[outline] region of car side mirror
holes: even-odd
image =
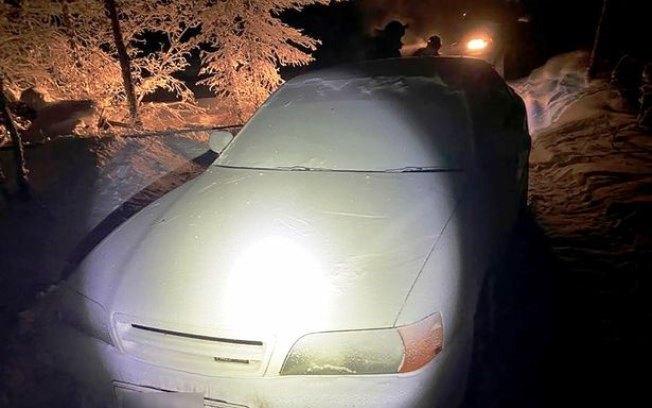
[[[220,130],[214,130],[210,132],[209,139],[209,148],[214,152],[219,154],[230,144],[234,137],[231,133],[226,131]]]

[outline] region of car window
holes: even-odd
[[[462,168],[470,147],[471,125],[464,93],[447,87],[439,77],[424,77],[378,76],[374,77],[329,79],[312,77],[290,81],[271,97],[243,129],[231,145],[215,163],[221,166],[258,168],[360,171],[446,170]]]

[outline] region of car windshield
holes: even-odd
[[[216,162],[217,166],[302,171],[392,171],[396,172],[453,170],[462,168],[470,149],[471,124],[463,91],[448,88],[439,77],[411,76],[383,76],[342,78],[316,77],[301,77],[287,83],[266,102]]]

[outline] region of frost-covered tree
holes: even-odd
[[[119,59],[110,19],[107,15],[104,2],[100,0],[23,0],[18,2],[1,4],[0,15],[0,36],[7,39],[0,44],[0,68],[14,92],[35,86],[54,100],[71,99],[90,99],[98,103],[99,107],[118,120],[124,119],[127,111],[125,104],[127,98],[126,83],[121,74]],[[190,39],[181,45],[180,37],[186,22],[185,1],[148,0],[140,2],[120,1],[115,2],[123,40],[129,54],[137,102],[160,87],[176,93],[182,99],[191,99],[192,95],[185,85],[173,75],[187,67],[186,56],[196,44]],[[142,45],[147,32],[162,32],[174,43],[160,49],[144,51]]]
[[[191,54],[201,54],[203,80],[224,102],[224,106],[235,107],[238,115],[244,120],[281,83],[278,65],[304,64],[310,61],[309,51],[316,47],[318,42],[282,22],[278,14],[287,9],[298,9],[310,4],[327,3],[331,0],[144,0],[140,1],[114,0],[117,18],[128,57],[136,102],[141,105],[145,97],[161,89],[171,92],[183,103],[194,103],[194,95],[178,74],[189,68]],[[119,121],[128,119],[127,96],[120,63],[110,19],[103,0],[0,0],[0,71],[4,74],[9,90],[16,94],[27,88],[36,87],[55,100],[72,99],[92,99],[104,115]]]
[[[211,48],[202,54],[203,72],[208,77],[203,80],[217,95],[232,101],[239,108],[242,119],[249,116],[282,81],[278,71],[278,65],[301,65],[312,61],[307,51],[314,50],[318,42],[284,23],[279,19],[279,13],[288,9],[298,9],[311,4],[328,4],[330,0],[224,0],[222,1],[206,1],[197,16],[201,24],[201,40]]]
[[[175,94],[183,100],[192,100],[194,96],[186,84],[174,76],[189,67],[189,58],[194,50],[198,48],[198,39],[195,34],[198,24],[195,13],[196,7],[194,1],[151,0],[147,1],[133,2],[124,1],[118,2],[120,13],[124,21],[123,26],[123,33],[129,44],[129,51],[137,84],[138,101],[141,102],[143,98],[159,89],[163,89]],[[164,39],[156,43],[156,47],[147,49],[147,41],[152,42],[150,36]]]
[[[110,26],[106,20],[102,3],[90,0],[64,0],[56,1],[34,0],[0,4],[0,36],[4,37],[0,45],[0,70],[4,73],[8,88],[15,94],[33,86],[52,100],[89,99],[95,101],[100,109],[110,109],[120,105],[124,97],[119,65],[112,55],[106,38],[110,38]]]

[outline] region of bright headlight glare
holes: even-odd
[[[443,330],[440,313],[436,313],[421,321],[411,325],[387,329],[332,332],[310,334],[297,341],[288,355],[281,370],[281,375],[359,375],[404,373],[414,371],[422,367],[430,361],[443,349]]]

